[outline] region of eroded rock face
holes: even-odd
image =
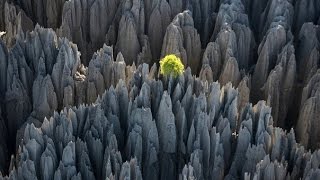
[[[154,59],[159,59],[163,42],[163,38],[166,32],[166,29],[170,23],[172,15],[171,8],[168,2],[164,0],[160,0],[157,4],[153,4],[157,1],[153,1],[146,0],[145,3],[146,20],[148,29],[147,33],[150,40],[150,44],[152,55]],[[152,6],[150,13],[149,10],[148,5]]]
[[[320,3],[315,0],[281,0],[189,0],[72,0],[68,1],[9,0],[0,2],[0,58],[0,179],[318,179],[320,175],[319,165],[320,129],[318,121],[319,113],[319,37]],[[175,54],[181,58],[185,67],[185,72],[177,77],[159,75],[158,61],[167,54]]]
[[[88,65],[92,55],[95,51],[102,47],[103,43],[105,42],[105,38],[111,25],[117,11],[119,4],[119,0],[96,0],[92,1],[84,0],[73,0],[71,1],[66,1],[63,6],[61,26],[59,32],[60,32],[59,36],[65,37],[77,44],[82,55],[84,64]]]
[[[10,178],[17,178],[24,177],[27,172],[29,178],[41,178],[54,177],[64,179],[71,177],[76,179],[82,177],[97,179],[113,178],[146,179],[150,178],[161,179],[172,179],[192,177],[199,179],[225,178],[234,178],[264,176],[271,178],[278,177],[288,177],[290,173],[294,177],[310,176],[313,172],[308,163],[314,161],[317,151],[310,155],[301,145],[297,144],[293,130],[288,133],[281,129],[273,126],[273,119],[271,113],[271,108],[267,106],[265,101],[260,101],[254,106],[246,102],[240,113],[238,109],[239,91],[233,88],[230,83],[223,86],[216,82],[210,82],[208,88],[193,88],[208,83],[192,76],[190,71],[186,71],[183,76],[175,80],[171,78],[164,90],[170,86],[175,91],[164,91],[156,97],[159,88],[152,88],[162,81],[147,78],[154,72],[139,65],[134,75],[129,86],[125,84],[123,80],[119,81],[115,90],[112,86],[91,105],[81,105],[77,107],[65,107],[60,113],[54,112],[52,117],[44,119],[43,123],[36,127],[33,122],[26,123],[21,139],[18,154],[20,158],[10,174]],[[293,158],[302,159],[307,164],[299,164],[300,161],[292,161]],[[128,109],[123,109],[125,104],[129,104]],[[246,83],[247,79],[243,79],[241,84]],[[288,162],[294,167],[289,169]],[[128,94],[127,86],[131,89]],[[232,134],[237,132],[237,137]],[[299,169],[300,173],[293,169]],[[247,85],[243,84],[241,89]]]
[[[12,3],[8,3],[7,1],[2,1],[3,5],[2,10],[3,14],[2,18],[3,18],[4,23],[2,26],[2,31],[5,31],[0,35],[4,37],[3,38],[8,47],[10,47],[14,45],[15,44],[16,36],[20,36],[22,31],[23,32],[29,31],[33,30],[33,24],[32,20],[28,17],[27,16],[24,11],[22,11]]]
[[[61,20],[61,14],[63,6],[65,2],[65,0],[50,1],[32,0],[20,1],[22,0],[15,0],[17,4],[21,5],[20,6],[33,21],[38,23],[42,26],[53,28],[57,28],[60,24]]]
[[[319,98],[319,90],[318,86],[319,78],[319,71],[317,71],[317,73],[312,77],[308,83],[303,89],[301,100],[301,108],[298,121],[297,123],[297,127],[301,127],[302,128],[297,128],[297,138],[298,136],[300,142],[305,146],[312,149],[316,149],[318,146],[319,139],[318,134],[318,124],[317,119],[316,121],[319,112],[317,107],[317,103],[316,103]]]
[[[1,166],[0,164],[1,171],[2,171],[8,168],[8,159],[9,155],[7,143],[8,134],[7,129],[4,118],[3,119],[1,115],[0,118],[0,126],[1,132],[0,137],[2,144],[1,142],[0,149],[0,156],[1,154],[0,162]],[[1,108],[0,111],[2,114]]]
[[[302,27],[305,22],[312,22],[317,23],[319,19],[320,6],[319,2],[314,0],[310,1],[300,0],[301,1],[297,1],[297,3],[295,7],[295,17],[296,19],[294,23],[294,27],[296,32],[298,33]],[[308,12],[304,10],[308,8]]]
[[[174,54],[181,57],[183,64],[187,66],[193,67],[192,73],[197,73],[198,69],[200,66],[200,62],[201,46],[200,37],[197,31],[194,27],[194,22],[190,11],[184,11],[176,16],[173,20],[171,24],[167,28],[166,33],[164,37],[162,48],[161,57],[163,57],[167,54]]]

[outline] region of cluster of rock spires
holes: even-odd
[[[320,67],[320,1],[316,0],[118,0],[0,0],[0,65],[0,179],[202,179],[320,179],[320,174]],[[187,69],[179,78],[159,76],[158,61],[167,54],[174,54],[180,57]]]

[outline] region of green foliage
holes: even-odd
[[[175,77],[177,77],[183,73],[184,71],[184,66],[181,61],[180,58],[173,54],[172,54],[165,56],[160,62],[160,73],[165,76],[169,76],[171,74]]]

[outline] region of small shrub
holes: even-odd
[[[171,54],[164,57],[164,58],[160,60],[160,74],[164,75],[165,76],[169,76],[171,74],[175,77],[177,77],[183,73],[184,71],[184,66],[181,61],[180,58],[175,55]]]

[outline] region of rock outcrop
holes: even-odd
[[[200,37],[197,31],[194,27],[194,22],[190,11],[185,11],[178,14],[173,20],[167,28],[164,38],[161,53],[161,57],[163,57],[167,54],[174,54],[182,58],[183,65],[193,67],[192,73],[197,73],[200,67],[200,62],[199,62],[201,54],[201,46]]]
[[[71,41],[77,44],[81,52],[84,64],[88,65],[92,55],[97,49],[101,48],[105,40],[106,35],[110,28],[113,20],[117,11],[119,4],[119,0],[96,0],[92,1],[82,0],[73,0],[69,1],[66,1],[63,6],[61,26],[59,32],[60,32],[60,36],[68,38]]]
[[[308,83],[303,89],[301,100],[301,104],[300,106],[301,108],[298,121],[297,124],[297,129],[296,129],[299,142],[305,146],[312,149],[316,149],[319,145],[319,138],[318,134],[319,130],[317,122],[318,113],[319,113],[317,106],[317,102],[319,98],[319,89],[318,85],[319,81],[320,73],[318,70],[315,75],[312,77]]]
[[[28,0],[24,1],[20,0],[12,0],[16,3],[19,4],[19,5],[24,11],[33,21],[38,23],[42,26],[53,28],[56,28],[60,25],[61,21],[61,16],[62,8],[65,2],[65,0],[50,1],[32,0]]]
[[[193,177],[197,179],[228,178],[234,179],[256,177],[264,178],[287,177],[299,178],[297,177],[317,176],[311,166],[317,156],[317,150],[312,155],[296,142],[293,130],[288,133],[281,129],[273,126],[273,119],[271,113],[271,108],[267,106],[265,101],[260,101],[254,106],[247,103],[240,113],[238,109],[238,91],[229,84],[222,86],[216,82],[208,83],[209,87],[200,89],[197,96],[192,87],[196,84],[203,85],[207,83],[191,76],[191,71],[187,71],[174,82],[172,78],[164,89],[172,85],[175,93],[165,90],[157,96],[153,95],[159,88],[153,88],[159,81],[147,78],[154,72],[139,65],[135,73],[142,76],[132,76],[129,94],[123,80],[119,81],[116,88],[111,87],[91,105],[81,105],[77,107],[65,107],[60,113],[54,112],[52,117],[45,119],[38,129],[33,123],[26,125],[18,153],[17,163],[9,174],[10,178],[44,178],[52,177],[64,179],[69,178],[77,179],[82,178],[100,179],[111,178],[147,179],[151,178],[160,179],[172,179]],[[128,110],[122,109],[124,104],[129,104]],[[121,116],[127,112],[127,118]]]
[[[320,94],[319,43],[320,3],[315,0],[189,0],[59,0],[55,1],[27,0],[1,0],[0,5],[0,114],[0,179],[196,179],[320,179],[320,139],[319,110]],[[169,54],[179,56],[185,66],[184,72],[177,77],[160,75],[159,60]]]
[[[4,6],[2,10],[4,13],[2,17],[4,22],[3,21],[2,31],[0,36],[3,36],[3,38],[8,47],[10,47],[14,45],[15,44],[16,36],[19,36],[21,32],[24,32],[33,30],[33,23],[30,18],[27,17],[24,11],[22,11],[12,3],[8,3],[7,1],[2,1]]]

